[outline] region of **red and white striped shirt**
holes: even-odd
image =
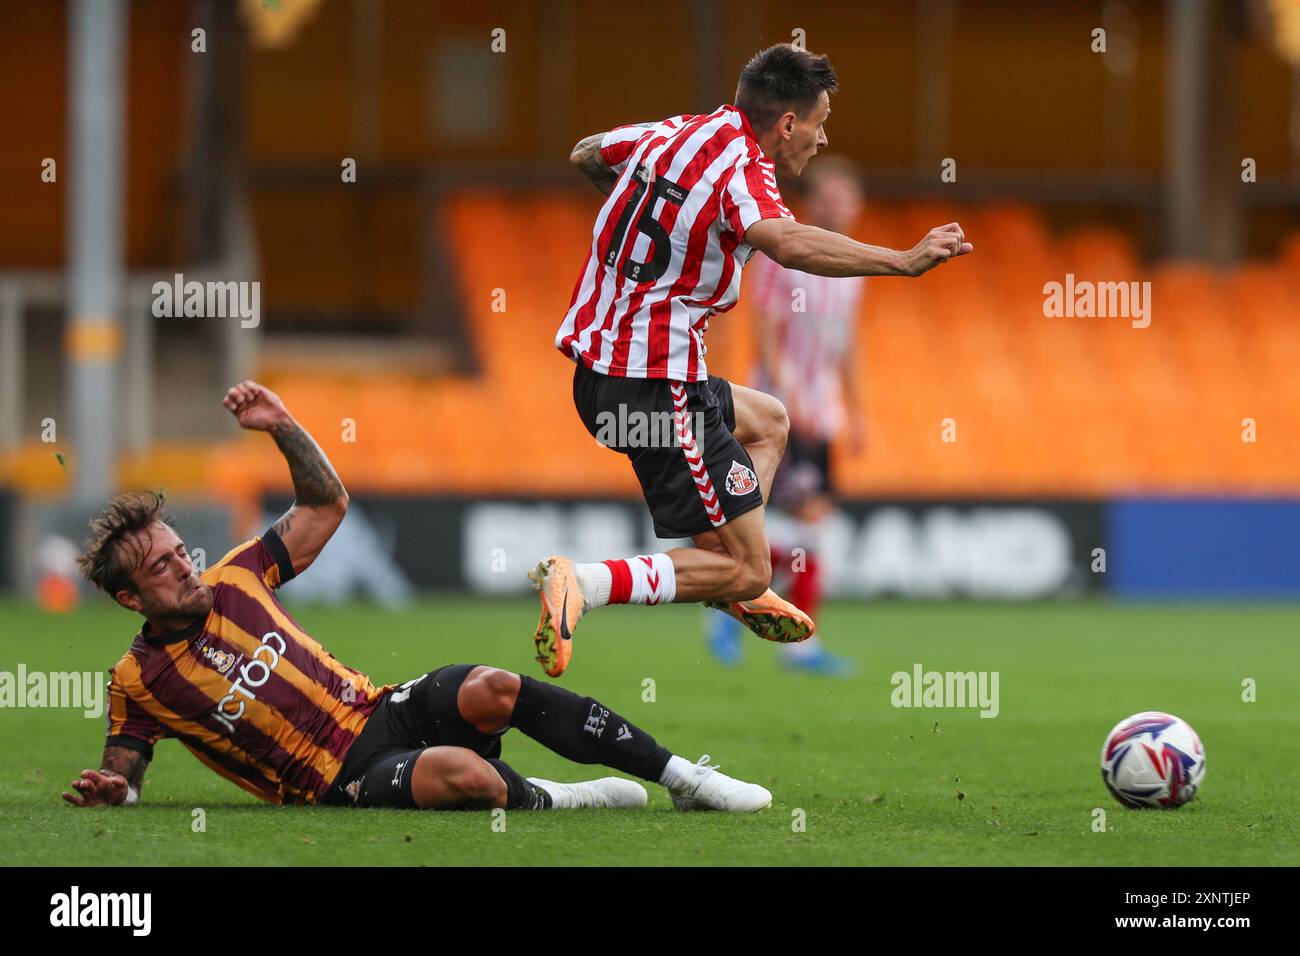
[[[865,293],[866,279],[861,277],[825,277],[783,267],[760,254],[751,265],[751,294],[754,307],[771,325],[774,341],[771,376],[755,374],[755,386],[783,400],[790,417],[792,430],[798,435],[831,441],[846,423],[847,412],[843,396],[841,367],[845,353],[854,346],[856,325]]]
[[[620,177],[595,221],[591,246],[555,344],[562,352],[599,373],[613,376],[694,381],[707,380],[703,339],[711,316],[731,309],[738,299],[741,271],[754,249],[743,241],[747,229],[762,218],[794,218],[779,194],[772,162],[762,153],[746,115],[727,103],[710,114],[675,116],[649,127],[623,126],[609,131],[600,143],[603,160]]]

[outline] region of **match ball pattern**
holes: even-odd
[[[1108,735],[1101,751],[1101,773],[1108,789],[1124,806],[1131,808],[1175,808],[1191,801],[1196,796],[1205,775],[1205,754],[1199,737],[1189,724],[1175,716],[1161,712],[1143,712],[1122,720]]]

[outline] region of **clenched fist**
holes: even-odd
[[[921,275],[936,266],[954,257],[973,252],[973,245],[965,241],[963,232],[958,223],[954,222],[933,229],[911,250],[906,254],[907,274],[914,277]]]
[[[242,428],[259,431],[269,431],[276,426],[290,421],[291,417],[280,398],[272,391],[253,381],[247,380],[229,388],[222,403],[235,417]]]

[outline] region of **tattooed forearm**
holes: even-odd
[[[306,507],[322,507],[335,504],[345,497],[345,489],[328,459],[310,435],[297,423],[291,421],[271,429],[271,434],[289,465],[295,496],[295,504]],[[287,532],[293,509],[280,520],[285,524],[283,530]]]
[[[571,161],[596,187],[603,194],[608,195],[616,184],[618,177],[605,163],[601,155],[600,146],[604,133],[598,133],[581,140],[574,148],[571,155]]]
[[[127,780],[129,786],[139,791],[148,762],[141,752],[130,748],[117,746],[105,746],[101,764],[101,771],[119,774]]]
[[[570,160],[603,194],[609,195],[620,177],[607,166],[601,153],[601,143],[606,133],[597,133],[583,139],[573,149]],[[659,124],[654,122],[627,124],[640,128],[649,128]]]
[[[281,539],[283,540],[292,527],[294,512],[294,506],[291,505],[288,511],[272,525],[272,528]]]

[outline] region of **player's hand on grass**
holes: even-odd
[[[71,793],[66,791],[62,793],[63,799],[76,806],[89,807],[104,805],[120,805],[125,802],[128,794],[128,782],[123,775],[84,769],[78,779],[71,781],[71,786],[75,792]]]
[[[938,265],[954,257],[967,254],[973,251],[973,245],[965,241],[963,232],[958,223],[954,222],[932,229],[907,255],[907,274],[914,277],[921,275]]]
[[[289,413],[277,394],[250,379],[229,388],[222,403],[235,417],[241,427],[252,430],[268,431],[290,419]]]

